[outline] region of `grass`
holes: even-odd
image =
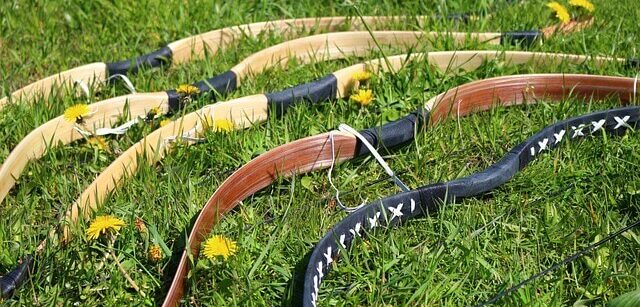
[[[480,302],[634,220],[639,208],[640,176],[636,170],[640,161],[638,131],[619,138],[590,138],[544,154],[511,181],[482,198],[469,199],[444,208],[436,215],[409,222],[404,227],[375,233],[349,253],[329,275],[321,290],[322,305],[468,305]],[[148,260],[145,242],[132,225],[138,216],[176,253],[194,216],[220,183],[233,171],[257,155],[292,140],[332,129],[344,121],[359,130],[388,121],[410,112],[441,91],[469,81],[506,74],[540,72],[576,72],[634,76],[637,72],[614,64],[597,69],[590,65],[553,67],[530,66],[511,67],[493,61],[475,72],[446,76],[418,62],[394,74],[381,74],[374,79],[375,104],[363,109],[346,100],[306,107],[296,107],[281,119],[271,119],[264,125],[226,134],[209,133],[201,145],[178,148],[158,165],[146,165],[108,200],[98,214],[112,214],[128,222],[114,245],[125,269],[150,297],[142,298],[131,289],[112,261],[102,261],[105,245],[84,240],[85,221],[77,230],[77,239],[65,247],[50,246],[38,260],[34,274],[13,299],[3,302],[12,305],[151,305],[163,299],[169,256],[156,264]],[[319,3],[305,0],[290,3],[269,1],[223,1],[217,2],[147,1],[125,4],[99,0],[85,4],[65,1],[0,3],[0,91],[7,93],[29,82],[62,70],[89,62],[118,60],[149,51],[177,39],[224,26],[282,18],[354,14],[354,8],[342,2]],[[238,241],[239,253],[226,261],[201,260],[190,279],[185,303],[204,305],[290,305],[296,296],[297,284],[306,264],[305,256],[321,236],[346,214],[330,206],[331,194],[325,171],[279,181],[248,199],[212,231]],[[387,154],[386,159],[410,187],[457,178],[486,168],[525,138],[554,121],[618,105],[617,101],[581,101],[569,98],[563,101],[545,101],[529,106],[499,109],[443,123],[417,135],[415,143]],[[19,257],[30,253],[86,185],[124,150],[155,128],[156,124],[138,126],[125,135],[108,139],[110,151],[95,150],[82,142],[49,150],[43,158],[30,165],[10,195],[0,206],[0,273],[12,269]],[[600,305],[639,286],[640,262],[638,229],[500,301],[507,305]],[[424,27],[429,30],[492,31],[539,28],[552,23],[542,0],[511,4],[488,1],[357,2],[363,14],[441,14],[479,9],[493,14],[491,18],[463,25],[437,20]],[[551,39],[532,50],[626,57],[638,56],[640,37],[636,22],[640,16],[635,0],[596,1],[595,25],[583,32]],[[244,39],[213,57],[164,70],[147,70],[131,77],[139,92],[167,89],[223,72],[250,54],[284,40],[275,33],[255,39]],[[10,106],[0,113],[0,156],[2,160],[30,130],[54,117],[82,98],[55,98],[48,102],[36,101],[33,106]],[[317,78],[363,59],[350,59],[301,65],[293,62],[287,70],[276,68],[251,78],[227,98],[277,90]],[[333,173],[347,203],[354,204],[398,192],[388,180],[371,186],[373,181],[386,175],[370,158],[342,164]],[[105,87],[92,101],[125,93],[122,86]],[[435,41],[436,48],[453,48],[448,40]],[[203,100],[194,103],[189,112],[210,102]]]

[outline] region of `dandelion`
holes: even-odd
[[[95,218],[86,231],[87,239],[92,240],[99,239],[100,235],[105,234],[111,231],[118,231],[121,227],[125,225],[124,221],[109,215],[104,216],[99,216]]]
[[[162,127],[163,127],[167,125],[172,121],[168,119],[164,119],[162,120],[161,120],[159,124],[161,128]]]
[[[233,122],[227,119],[220,119],[214,120],[209,116],[205,118],[204,124],[206,127],[211,129],[216,132],[228,132],[234,130],[235,126]]]
[[[192,85],[187,84],[183,84],[183,85],[178,86],[176,90],[177,93],[182,94],[189,96],[193,95],[201,93],[200,92],[200,90],[196,87]]]
[[[135,220],[135,227],[138,232],[142,234],[143,234],[147,233],[147,229],[146,225],[142,219],[138,217]]]
[[[352,95],[350,98],[354,101],[362,106],[366,106],[370,104],[374,99],[372,90],[368,89],[366,90],[360,89],[357,94]]]
[[[554,1],[547,3],[547,7],[551,8],[555,13],[557,18],[564,24],[569,23],[571,19],[571,18],[567,9],[561,4],[556,1]]]
[[[237,246],[236,242],[226,238],[220,235],[216,235],[208,239],[204,244],[203,255],[210,259],[215,257],[222,256],[226,260],[230,256],[234,255],[237,250]]]
[[[105,138],[100,136],[94,136],[87,139],[87,144],[91,147],[104,151],[108,151],[109,150],[109,146]]]
[[[152,245],[149,249],[149,253],[148,256],[151,261],[153,262],[157,262],[161,260],[163,256],[162,250],[161,249],[159,245],[155,244],[156,245]]]
[[[145,119],[148,121],[152,120],[157,116],[161,114],[162,114],[162,109],[158,106],[151,108],[147,114]]]
[[[590,13],[594,12],[595,8],[593,4],[588,0],[569,0],[569,4],[576,7],[580,7],[584,9]]]
[[[370,73],[366,71],[360,71],[355,73],[354,73],[352,77],[355,80],[360,82],[363,81],[368,81],[371,77],[371,73]]]
[[[74,122],[78,124],[82,124],[84,121],[84,119],[90,112],[88,105],[84,104],[77,104],[67,108],[64,112],[63,116],[66,121],[70,122]]]

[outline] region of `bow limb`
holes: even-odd
[[[601,99],[612,96],[616,97],[626,102],[630,101],[635,92],[633,78],[574,74],[531,74],[528,75],[505,76],[471,82],[447,91],[429,100],[426,104],[426,108],[431,110],[431,124],[435,124],[449,116],[464,116],[471,113],[487,110],[497,105],[506,106],[530,103],[536,103],[538,99],[547,98],[558,100],[571,94],[577,97]]]
[[[103,63],[93,63],[67,70],[32,83],[20,89],[15,91],[8,96],[0,99],[0,110],[6,106],[6,104],[23,100],[30,101],[41,97],[46,100],[55,88],[72,87],[76,81],[91,85],[101,82],[107,77],[107,66]],[[63,94],[64,92],[59,93]]]
[[[190,61],[196,58],[202,58],[206,50],[212,53],[216,53],[220,48],[226,46],[244,36],[252,37],[256,37],[261,33],[274,31],[278,30],[285,38],[290,39],[299,36],[299,32],[306,30],[333,32],[346,28],[349,30],[364,30],[362,19],[357,17],[341,16],[331,17],[290,19],[255,23],[220,29],[182,39],[169,44],[168,46],[172,51],[172,63],[175,65]],[[430,18],[426,16],[364,16],[363,19],[367,24],[376,27],[383,26],[395,23],[403,23],[415,21],[420,25]]]
[[[32,131],[13,149],[0,168],[0,203],[4,200],[8,193],[22,173],[28,162],[42,157],[49,146],[58,146],[62,144],[68,144],[84,137],[76,129],[76,127],[91,131],[96,127],[112,126],[121,116],[136,117],[145,115],[152,108],[164,105],[166,110],[168,98],[166,92],[154,93],[132,94],[109,99],[90,105],[91,115],[86,118],[83,125],[79,125],[66,121],[63,116],[59,116],[49,121]],[[123,114],[126,105],[128,105],[128,114]]]
[[[64,71],[32,83],[13,92],[7,97],[0,98],[0,110],[9,102],[29,101],[39,97],[48,98],[54,88],[66,85],[72,85],[76,81],[82,81],[94,88],[98,84],[105,82],[107,77],[117,74],[123,74],[136,73],[142,66],[153,67],[160,67],[167,63],[180,64],[196,59],[203,58],[207,51],[216,52],[220,49],[228,46],[244,36],[255,37],[267,31],[282,31],[286,37],[296,37],[304,30],[311,29],[317,31],[333,31],[345,28],[353,30],[362,29],[362,22],[358,17],[331,17],[291,19],[261,22],[223,28],[181,39],[150,53],[139,56],[133,60],[129,59],[111,63],[104,63],[100,62],[81,66]],[[413,21],[421,23],[430,17],[423,16],[413,17],[405,16],[365,16],[364,21],[376,26]]]
[[[496,163],[480,172],[444,183],[429,184],[413,190],[389,196],[364,206],[345,218],[333,227],[315,246],[309,259],[305,274],[302,298],[304,307],[317,306],[319,291],[323,279],[338,260],[339,252],[347,252],[357,237],[366,235],[363,229],[371,230],[377,227],[396,226],[412,218],[431,214],[435,212],[444,204],[463,198],[479,195],[496,188],[512,178],[529,163],[545,151],[550,150],[559,145],[563,139],[573,140],[588,135],[601,135],[603,131],[612,134],[622,134],[628,128],[636,128],[640,119],[640,107],[634,106],[596,112],[561,121],[545,128],[515,147]],[[521,80],[533,80],[534,85],[546,85],[537,93],[544,97],[554,99],[565,97],[569,93],[567,89],[581,97],[592,97],[599,99],[614,96],[627,103],[632,97],[634,79],[602,76],[578,75],[569,75],[563,80],[559,80],[555,75],[522,75],[509,77],[489,79],[472,83],[484,82],[483,90],[478,90],[467,95],[460,95],[444,102],[457,105],[469,103],[478,107],[481,102],[489,108],[496,100],[490,95],[495,92],[505,100],[498,100],[501,105],[521,104],[528,101],[518,94],[529,87]],[[507,90],[511,91],[511,95],[506,94]],[[460,88],[457,93],[464,93]]]
[[[184,293],[184,280],[189,269],[189,255],[198,256],[201,243],[217,221],[247,197],[269,185],[281,176],[287,177],[329,167],[333,161],[331,141],[331,134],[333,134],[334,147],[336,155],[335,161],[342,161],[352,159],[356,154],[356,138],[351,135],[336,131],[302,139],[280,146],[265,153],[245,164],[224,181],[207,202],[198,217],[189,237],[188,250],[184,251],[168,294],[162,306],[176,306]]]
[[[152,164],[160,160],[169,148],[168,143],[170,139],[180,140],[180,135],[185,132],[197,127],[201,120],[208,116],[212,116],[214,120],[228,120],[234,123],[237,128],[249,127],[255,122],[266,121],[268,109],[267,100],[264,95],[254,95],[218,103],[207,107],[207,113],[203,114],[199,111],[193,112],[153,132],[128,149],[113,162],[90,184],[66,213],[63,225],[63,241],[67,241],[71,238],[69,226],[82,216],[86,217],[103,202],[104,198],[122,182],[124,178],[135,173],[138,168],[138,157],[142,156],[148,163]]]

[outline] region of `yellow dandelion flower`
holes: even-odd
[[[374,99],[373,93],[371,89],[364,90],[360,89],[357,94],[351,95],[351,99],[362,106],[366,106],[370,104]]]
[[[157,116],[161,114],[162,114],[162,109],[158,106],[151,108],[147,113],[146,118],[147,120],[151,120],[155,118]]]
[[[357,81],[368,81],[371,77],[371,73],[370,73],[366,71],[361,71],[353,74],[352,78]]]
[[[547,7],[551,8],[555,13],[557,18],[564,24],[569,23],[571,19],[570,15],[567,9],[561,4],[555,1],[554,1],[547,3]]]
[[[215,120],[213,127],[214,131],[221,131],[228,132],[233,130],[234,128],[234,123],[229,120],[223,119],[219,119],[221,120]]]
[[[211,129],[216,132],[228,132],[234,130],[235,126],[233,122],[227,119],[221,119],[213,120],[211,116],[207,116],[203,123],[207,129]]]
[[[89,106],[85,104],[77,104],[67,108],[64,112],[63,116],[66,121],[70,122],[74,122],[79,124],[83,123],[84,119],[90,112]]]
[[[162,119],[164,120],[160,121],[160,127],[163,127],[167,125],[172,121],[168,119]]]
[[[569,0],[569,4],[576,7],[580,7],[583,8],[590,13],[594,12],[595,8],[593,4],[588,0]]]
[[[203,250],[203,255],[210,259],[215,257],[222,256],[226,260],[230,256],[234,255],[237,250],[237,246],[236,242],[226,238],[220,235],[216,235],[206,240]]]
[[[109,215],[104,216],[99,216],[95,218],[86,231],[87,239],[90,240],[94,240],[100,237],[100,235],[105,234],[110,231],[118,231],[121,227],[125,225],[124,221]]]
[[[155,244],[156,245],[152,245],[149,249],[149,254],[148,256],[151,261],[156,262],[160,261],[162,259],[163,255],[162,251],[159,245]]]
[[[200,92],[200,90],[196,87],[192,85],[186,84],[184,84],[177,87],[176,92],[182,94],[190,96],[192,95],[199,94]]]
[[[92,147],[103,151],[107,151],[109,150],[109,146],[105,138],[100,136],[94,136],[87,139],[87,144]]]

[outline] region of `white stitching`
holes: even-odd
[[[412,199],[410,200],[411,204],[411,213],[413,213],[414,212],[416,203],[414,199]]]
[[[332,248],[330,245],[327,249],[327,251],[324,255],[324,258],[325,256],[327,262],[327,266],[333,262],[332,255]]]
[[[378,225],[378,220],[381,214],[380,212],[376,212],[375,216],[372,218],[368,218],[370,225],[370,230]]]
[[[545,138],[540,142],[538,142],[538,144],[540,147],[539,152],[541,152],[546,149],[547,149],[548,139],[549,138]]]
[[[623,126],[630,127],[627,123],[628,119],[629,121],[630,115],[629,117],[628,115],[621,118],[616,116],[613,118],[615,119],[617,123],[614,129],[617,129]]]
[[[558,132],[560,133],[554,133],[555,143],[553,144],[558,144],[562,139],[566,131],[564,129]]]
[[[572,126],[572,130],[574,130],[574,135],[573,133],[572,138],[576,138],[578,136],[584,136],[584,133],[581,131],[583,130],[585,126],[584,124],[580,124],[578,127]]]
[[[603,119],[596,122],[593,121],[591,122],[593,126],[592,133],[597,131],[601,129],[604,125],[606,121],[607,120]]]
[[[392,220],[396,217],[400,217],[404,215],[403,214],[401,211],[402,207],[403,207],[403,203],[399,203],[397,207],[388,207],[388,210],[392,213],[392,217],[389,219]]]

